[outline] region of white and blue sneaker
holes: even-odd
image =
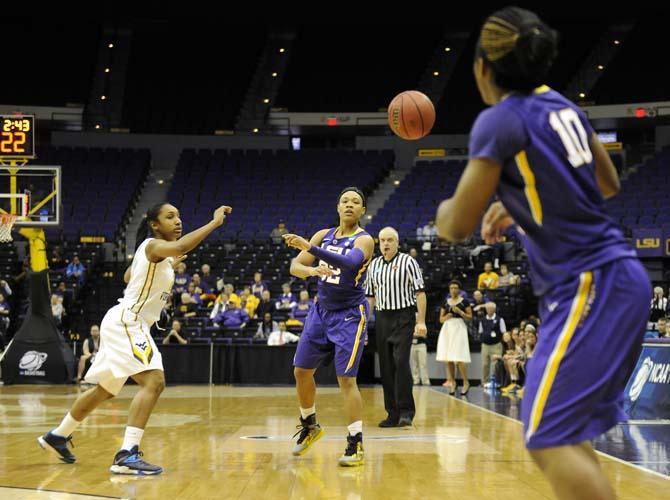
[[[74,447],[71,440],[73,436],[64,437],[58,436],[50,432],[49,432],[44,435],[37,438],[37,440],[41,448],[53,453],[58,456],[60,460],[66,463],[71,464],[75,462],[75,457],[68,448],[68,443]]]
[[[143,454],[136,444],[130,451],[126,450],[120,450],[116,455],[110,470],[113,474],[140,475],[156,475],[162,473],[163,471],[162,467],[145,462],[142,458]]]

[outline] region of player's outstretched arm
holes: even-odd
[[[221,206],[215,210],[211,221],[203,226],[183,236],[175,241],[169,241],[157,239],[151,240],[146,247],[146,255],[149,260],[153,262],[157,262],[169,257],[177,257],[188,253],[193,249],[215,230],[223,224],[227,215],[232,212],[232,208],[228,206]]]
[[[332,270],[324,266],[320,266],[314,267],[315,256],[306,251],[311,245],[319,246],[329,230],[323,229],[314,234],[309,242],[300,236],[293,234],[286,234],[282,236],[289,247],[295,248],[301,250],[297,257],[292,260],[290,268],[291,275],[304,279],[313,276],[332,276]]]
[[[374,252],[374,241],[370,235],[364,235],[357,239],[352,250],[345,255],[339,254],[322,249],[319,245],[315,245],[295,235],[283,235],[289,245],[309,253],[336,268],[349,270],[354,272],[360,270],[365,263],[369,260]]]
[[[465,240],[470,236],[477,226],[498,185],[502,168],[497,162],[485,157],[470,159],[459,182],[455,193],[453,197],[442,202],[437,210],[436,223],[439,237],[449,241],[458,242]]]

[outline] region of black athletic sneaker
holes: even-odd
[[[137,445],[130,450],[120,450],[116,455],[110,470],[113,474],[142,475],[154,475],[159,474],[163,471],[162,467],[145,462],[142,458],[143,454],[139,450]]]
[[[347,447],[343,455],[339,458],[338,462],[340,466],[350,467],[364,465],[364,452],[362,443],[363,439],[362,433],[358,432],[355,436],[347,435]]]
[[[64,437],[55,435],[51,432],[49,432],[44,435],[37,438],[37,440],[41,448],[57,455],[61,461],[69,464],[74,463],[76,459],[67,446],[68,442],[73,448],[74,446],[71,440],[73,436]]]
[[[316,421],[316,415],[313,414],[304,419],[300,416],[300,424],[297,426],[298,432],[292,437],[299,436],[297,442],[294,446],[292,453],[295,456],[299,456],[305,454],[313,444],[317,441],[324,435],[324,431]]]

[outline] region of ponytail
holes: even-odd
[[[136,235],[135,253],[144,240],[153,235],[152,231],[150,229],[149,223],[153,221],[158,221],[158,216],[161,210],[165,203],[160,203],[151,207],[147,212],[140,223],[138,227]]]

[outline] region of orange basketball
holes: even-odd
[[[399,94],[393,99],[388,107],[388,120],[391,130],[400,137],[407,140],[415,140],[423,137],[429,134],[435,122],[435,110],[432,102],[426,95],[418,91],[405,91]]]

